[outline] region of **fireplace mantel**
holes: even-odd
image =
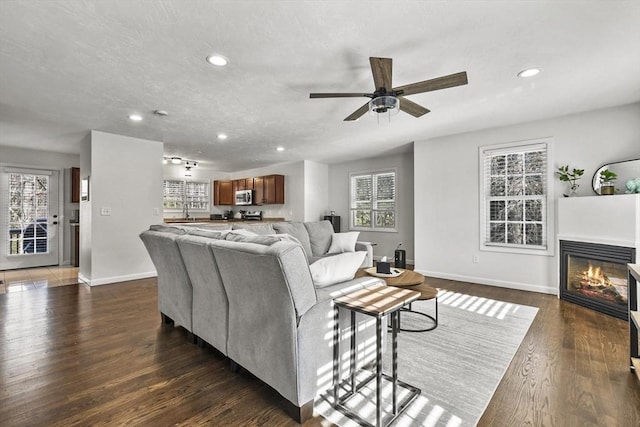
[[[619,195],[559,198],[557,205],[557,217],[558,221],[557,233],[558,241],[563,240],[595,243],[636,248],[636,254],[640,253],[640,211],[640,194],[623,194]]]

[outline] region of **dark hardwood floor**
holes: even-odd
[[[161,324],[157,307],[157,293],[154,279],[93,287],[77,285],[41,289],[0,295],[0,426],[140,425],[297,426],[283,411],[284,400],[274,391],[247,373],[231,373],[228,361],[213,349],[204,349],[188,343],[185,330]],[[539,307],[539,313],[478,425],[485,426],[640,426],[640,382],[630,374],[628,366],[628,323],[559,300],[552,296],[428,278],[431,285],[458,292]],[[330,426],[320,416],[307,421],[306,426]]]

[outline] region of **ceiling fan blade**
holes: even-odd
[[[362,116],[367,112],[369,111],[369,103],[366,103],[361,107],[346,118],[345,117],[344,121],[354,121],[358,119]]]
[[[364,93],[311,93],[309,98],[331,98],[354,97],[370,97],[374,96],[372,94]]]
[[[386,91],[390,91],[392,87],[392,59],[388,58],[384,58],[370,57],[370,63],[373,75],[374,82],[376,91],[382,88],[386,88]]]
[[[403,95],[408,95],[443,89],[467,84],[468,83],[466,71],[453,74],[407,85],[394,88],[393,91],[398,92]]]
[[[431,111],[424,107],[403,97],[398,97],[400,106],[399,109],[415,117],[420,117],[425,114]]]

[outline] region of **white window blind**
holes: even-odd
[[[521,248],[537,250],[548,250],[548,240],[548,151],[547,142],[531,144],[494,147],[481,147],[481,191],[483,204],[481,238],[483,248],[488,250],[492,247],[513,248]]]
[[[396,171],[381,171],[379,172],[355,173],[350,175],[350,228],[355,229],[384,231],[396,231],[397,206],[396,201]]]
[[[164,197],[163,199],[164,209],[171,210],[181,210],[185,208],[192,210],[208,210],[210,197],[209,194],[209,184],[206,182],[197,182],[177,180],[164,180]]]

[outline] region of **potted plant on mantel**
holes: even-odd
[[[617,174],[607,169],[600,172],[600,195],[611,195],[615,194],[615,187],[613,181],[617,178]]]
[[[564,194],[565,198],[566,197],[576,196],[576,192],[579,187],[578,181],[584,173],[584,169],[578,169],[574,168],[570,171],[568,165],[559,167],[556,173],[560,180],[561,181],[569,183],[569,194]]]

